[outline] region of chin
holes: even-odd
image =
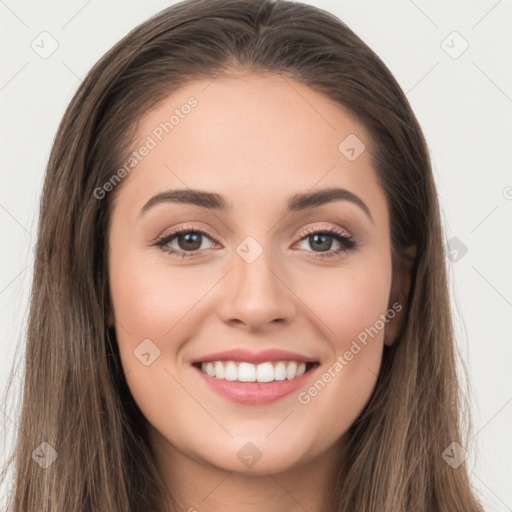
[[[217,451],[201,454],[204,460],[210,464],[224,470],[249,475],[265,475],[269,473],[280,473],[294,468],[307,461],[304,448],[292,444],[280,445],[275,444],[268,440],[264,443],[259,443],[246,438],[231,440],[228,446],[221,448],[217,446]]]

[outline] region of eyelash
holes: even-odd
[[[319,229],[308,228],[299,241],[299,242],[313,234],[328,235],[340,242],[341,246],[339,249],[331,250],[324,252],[317,253],[312,257],[315,259],[329,258],[348,251],[354,248],[358,245],[351,237],[347,237],[343,232],[335,228]],[[159,238],[154,245],[161,248],[161,250],[177,258],[192,257],[197,256],[197,251],[178,251],[167,246],[172,240],[178,236],[191,233],[203,235],[213,241],[209,234],[202,230],[191,226],[185,226],[180,228],[174,229]]]

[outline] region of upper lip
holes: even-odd
[[[267,349],[256,352],[241,348],[238,348],[214,353],[202,356],[191,361],[192,364],[204,362],[219,361],[225,360],[228,361],[238,361],[249,362],[255,364],[271,361],[288,361],[309,362],[313,363],[317,361],[313,358],[293,352],[280,349]]]

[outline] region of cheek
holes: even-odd
[[[324,293],[309,294],[308,306],[317,313],[320,320],[316,325],[323,325],[324,336],[328,342],[332,354],[310,386],[299,394],[298,401],[304,408],[304,413],[316,417],[328,418],[325,426],[330,429],[332,439],[346,431],[353,423],[365,407],[374,389],[382,358],[385,323],[380,317],[387,312],[391,280],[390,270],[384,257],[381,262],[374,261],[372,265],[340,269],[339,273],[329,275],[325,282],[316,275],[315,289]],[[327,436],[325,442],[333,440]]]
[[[181,347],[194,337],[204,318],[200,318],[208,291],[219,278],[210,271],[201,272],[195,266],[185,267],[171,266],[163,259],[155,263],[148,263],[148,257],[128,252],[119,255],[113,251],[111,260],[117,264],[111,266],[110,281],[112,303],[115,314],[117,339],[123,368],[134,396],[141,395],[144,402],[152,403],[152,394],[156,393],[155,400],[163,381],[168,384],[172,377],[165,370],[173,372],[173,368],[180,365]]]
[[[373,333],[372,339],[376,340],[376,344],[383,340],[384,328],[380,315],[387,312],[391,282],[391,263],[384,256],[379,262],[375,257],[366,262],[362,261],[327,272],[323,269],[313,273],[307,281],[301,284],[300,296],[304,297],[307,304],[325,327],[324,332],[326,337],[337,354],[343,353],[350,348],[351,342],[358,339],[363,342],[369,331]],[[372,328],[377,324],[378,335]]]
[[[162,403],[173,404],[173,409],[181,407],[181,402],[187,399],[173,379],[174,372],[173,365],[169,363],[175,359],[181,343],[188,339],[194,327],[194,317],[190,312],[207,290],[208,282],[203,285],[194,277],[193,271],[187,275],[183,272],[174,272],[160,264],[150,265],[136,254],[125,253],[121,255],[112,252],[112,260],[117,264],[111,266],[110,275],[111,296],[116,322],[116,332],[121,361],[130,391],[144,415],[148,418],[153,418],[158,410],[157,419],[162,415]],[[165,421],[173,422],[172,417],[167,417]]]
[[[112,301],[117,321],[125,328],[125,332],[146,336],[151,334],[160,339],[197,303],[208,289],[208,283],[202,283],[193,267],[181,271],[176,267],[176,272],[164,262],[150,265],[141,257],[125,255],[111,271],[110,277]]]

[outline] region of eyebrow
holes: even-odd
[[[157,205],[167,203],[174,203],[189,204],[208,209],[223,211],[227,211],[231,210],[231,205],[219,194],[200,190],[186,189],[179,189],[177,190],[171,190],[160,193],[150,198],[144,205],[139,213],[139,217],[143,216],[148,210]],[[373,223],[373,219],[367,205],[355,194],[345,189],[339,188],[329,188],[318,191],[296,194],[290,198],[287,206],[286,213],[319,207],[325,204],[340,200],[350,202],[362,209]]]

